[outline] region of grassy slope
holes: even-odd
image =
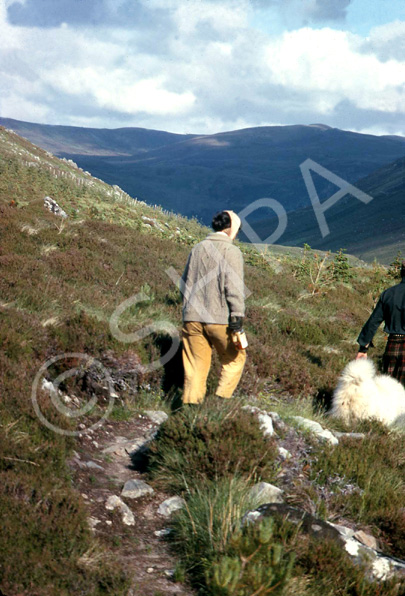
[[[74,447],[74,440],[54,433],[39,423],[30,400],[31,386],[37,370],[48,357],[67,352],[84,352],[102,360],[108,349],[119,355],[136,351],[146,363],[159,354],[159,337],[150,337],[136,344],[121,343],[110,334],[109,319],[118,305],[143,289],[153,299],[127,311],[120,329],[132,331],[161,318],[180,326],[180,305],[178,292],[164,270],[172,266],[181,272],[189,250],[207,232],[196,223],[132,201],[123,193],[85,174],[65,161],[61,161],[0,127],[0,336],[1,340],[0,421],[0,510],[6,529],[0,536],[0,588],[8,594],[39,595],[125,593],[125,582],[119,570],[100,556],[100,563],[85,567],[83,556],[94,549],[94,541],[88,530],[84,505],[72,487],[65,459]],[[324,387],[331,387],[345,362],[351,357],[359,328],[367,316],[379,290],[390,283],[382,268],[356,269],[352,283],[311,286],[310,275],[319,260],[317,256],[300,257],[270,252],[265,259],[248,246],[244,246],[247,286],[252,293],[248,301],[247,329],[250,341],[249,360],[239,391],[265,399],[269,391],[308,400]],[[72,422],[57,415],[45,393],[40,395],[41,408],[54,423],[72,429]],[[63,221],[43,208],[43,196],[51,195],[70,216]],[[149,384],[158,391],[164,371],[159,370],[150,375]],[[141,216],[152,217],[161,222],[162,230],[145,226]],[[212,389],[215,376],[213,372],[208,385]]]
[[[370,195],[373,199],[369,204],[364,205],[351,196],[347,196],[326,212],[326,218],[330,226],[330,234],[323,240],[312,208],[303,209],[289,215],[288,227],[281,240],[283,243],[299,246],[305,242],[316,248],[336,250],[342,247],[363,259],[371,262],[376,258],[379,262],[390,263],[400,249],[403,253],[405,249],[404,221],[405,215],[405,204],[403,200],[405,188],[405,159],[400,159],[379,169],[356,183],[357,187]],[[257,225],[260,237],[266,237],[269,229],[274,229],[275,225],[264,221]],[[337,189],[332,188],[330,195]]]

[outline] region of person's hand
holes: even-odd
[[[231,316],[230,319],[229,325],[229,329],[232,333],[233,332],[241,331],[243,327],[243,317],[237,316]]]
[[[358,352],[355,359],[357,360],[362,359],[367,359],[367,353]]]

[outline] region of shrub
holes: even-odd
[[[161,427],[150,449],[150,471],[158,486],[171,491],[183,491],[197,482],[206,481],[215,481],[222,477],[231,476],[235,473],[252,478],[253,476],[269,480],[273,477],[275,469],[276,446],[273,439],[264,438],[257,421],[252,414],[240,409],[236,402],[224,405],[203,407],[188,406],[187,411],[175,414]]]

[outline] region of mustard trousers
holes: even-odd
[[[202,403],[206,393],[206,383],[211,363],[212,349],[214,347],[219,357],[222,366],[216,395],[223,398],[230,398],[237,386],[242,374],[246,359],[246,351],[236,349],[227,325],[211,324],[196,322],[185,322],[182,329],[183,349],[183,360],[185,376],[183,399],[183,403]]]

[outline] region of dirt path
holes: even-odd
[[[124,524],[119,510],[110,511],[106,509],[106,501],[111,495],[121,496],[121,491],[126,481],[143,479],[141,461],[134,466],[130,455],[159,427],[147,417],[138,415],[130,421],[122,422],[111,422],[91,433],[84,431],[75,455],[69,462],[73,472],[75,484],[88,506],[89,521],[97,538],[120,559],[132,578],[132,587],[127,596],[160,596],[167,595],[192,596],[196,593],[183,584],[175,583],[172,578],[176,562],[163,538],[156,534],[167,528],[168,520],[157,513],[158,506],[170,496],[156,490],[154,494],[136,499],[123,498],[135,516],[135,525],[129,526]]]

